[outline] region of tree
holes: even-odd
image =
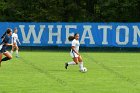
[[[139,22],[140,20],[140,9],[139,11],[140,5],[140,1],[138,0],[0,0],[0,21],[10,21],[17,22],[21,21],[26,22]]]

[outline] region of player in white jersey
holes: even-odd
[[[18,38],[17,31],[18,33],[17,27],[16,29],[15,27],[14,32],[12,35],[12,42],[13,46],[12,47],[11,54],[13,54],[13,52],[16,48],[16,57],[18,58],[19,57],[18,52],[19,48],[17,42],[20,44],[21,44]]]
[[[69,38],[69,41],[72,41],[72,45],[71,49],[70,54],[73,59],[73,61],[66,63],[65,64],[65,65],[66,70],[68,66],[71,65],[77,65],[79,61],[80,72],[81,71],[83,70],[83,63],[81,55],[79,53],[79,45],[80,47],[79,38],[79,34],[77,33],[73,36],[69,36],[68,40]]]

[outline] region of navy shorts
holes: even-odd
[[[0,53],[4,53],[8,50],[2,48],[0,51]]]

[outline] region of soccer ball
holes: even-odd
[[[85,73],[86,71],[87,73],[87,68],[85,67],[84,66],[81,72]]]

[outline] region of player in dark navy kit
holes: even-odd
[[[9,43],[10,41],[10,37],[12,34],[12,30],[9,28],[8,28],[4,35],[0,38],[2,38],[2,42],[0,44],[0,65],[1,67],[1,62],[4,61],[6,61],[12,59],[12,54],[11,56],[10,52],[7,51],[7,47],[10,46],[11,46],[13,45]],[[5,55],[6,57],[5,56],[2,60],[2,55]]]

